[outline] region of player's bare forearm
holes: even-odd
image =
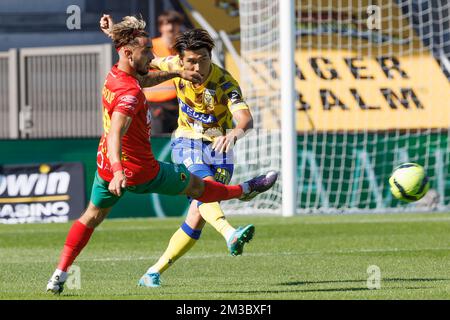
[[[150,72],[145,76],[140,78],[140,83],[141,87],[151,87],[159,84],[165,81],[172,79],[176,77],[180,77],[180,71],[176,70],[174,71],[154,71]]]
[[[249,110],[239,110],[233,113],[233,119],[235,120],[236,124],[235,128],[229,133],[231,135],[237,138],[236,139],[236,140],[244,136],[247,131],[253,128],[253,118]]]
[[[242,138],[249,129],[253,128],[253,119],[251,114],[249,110],[239,110],[233,113],[233,118],[236,122],[235,128],[227,132],[225,136],[217,137],[214,141],[212,145],[212,149],[219,152],[227,152],[231,149],[238,139]]]
[[[109,160],[111,164],[116,163],[121,161],[121,139],[120,135],[116,132],[109,132],[108,137],[107,135],[108,154]]]
[[[200,83],[202,79],[201,75],[197,71],[183,70],[174,70],[170,71],[156,71],[150,72],[145,76],[140,78],[140,83],[141,87],[149,87],[154,86],[165,81],[172,79],[176,77],[180,77],[184,79],[193,83]]]

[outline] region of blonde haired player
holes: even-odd
[[[153,59],[151,66],[164,72],[187,71],[199,73],[201,78],[199,83],[180,78],[173,79],[176,88],[179,105],[178,127],[175,133],[175,138],[172,142],[172,160],[176,163],[185,165],[191,173],[208,181],[215,181],[226,185],[230,182],[234,169],[232,148],[236,141],[244,135],[246,131],[252,128],[253,120],[247,104],[243,100],[241,90],[238,83],[227,71],[212,63],[211,59],[214,42],[208,33],[202,29],[194,29],[182,33],[176,38],[174,49],[179,55]],[[150,267],[138,283],[143,286],[154,287],[160,286],[160,275],[195,244],[199,238],[206,221],[212,225],[225,238],[230,254],[234,256],[242,254],[244,245],[252,239],[256,228],[251,224],[235,229],[227,220],[218,202],[208,203],[192,200],[185,221],[172,237],[166,250],[156,264]],[[108,25],[113,25],[110,16],[103,16],[101,22],[107,35]],[[276,173],[270,172],[265,179],[276,179]],[[149,83],[144,80],[141,85],[145,88]],[[257,194],[250,194],[245,200],[253,198]]]
[[[94,180],[90,202],[86,210],[70,229],[57,267],[47,285],[47,292],[62,293],[67,276],[67,270],[88,242],[94,230],[105,218],[113,207],[126,191],[137,193],[158,193],[172,195],[183,194],[204,202],[212,202],[237,198],[246,200],[256,193],[265,191],[275,183],[276,175],[268,174],[251,180],[240,185],[228,186],[212,181],[206,181],[190,173],[185,165],[168,163],[157,161],[152,152],[150,140],[151,130],[151,122],[150,111],[138,79],[143,76],[150,86],[172,78],[181,76],[190,81],[199,82],[199,75],[194,71],[163,71],[147,76],[150,63],[154,57],[152,53],[152,42],[145,30],[145,22],[135,17],[125,17],[122,22],[112,26],[111,36],[119,55],[119,61],[112,68],[106,78],[102,92],[103,124],[104,132],[100,140],[97,155],[97,172]]]

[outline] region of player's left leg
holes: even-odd
[[[198,212],[197,207],[190,206],[188,213],[185,220],[179,229],[173,234],[165,251],[155,264],[151,266],[141,278],[138,283],[139,286],[152,287],[159,287],[161,283],[160,275],[165,271],[177,260],[191,249],[197,242],[200,237],[202,229],[205,225],[205,221]]]
[[[231,226],[225,218],[218,202],[201,204],[196,200],[192,200],[188,213],[184,222],[180,228],[174,233],[170,240],[167,248],[163,254],[154,265],[150,267],[139,281],[139,286],[158,287],[161,281],[160,276],[165,271],[177,260],[191,249],[200,237],[202,229],[205,224],[205,220],[209,222],[213,227],[227,239],[233,239],[236,229]],[[204,179],[214,180],[213,176],[208,176]]]
[[[196,205],[194,206],[191,198],[191,204],[185,220],[178,230],[173,234],[165,251],[155,264],[151,266],[141,278],[137,285],[148,287],[159,287],[161,283],[160,275],[166,270],[178,259],[193,247],[200,237],[202,229],[205,225],[205,221],[200,214]],[[192,163],[197,159],[202,159],[201,148],[195,148],[195,146],[191,146],[191,141],[187,141],[183,139],[176,139],[176,146],[172,151],[172,156],[176,163],[181,164],[188,158]],[[195,168],[199,169],[194,173],[201,177],[212,175],[210,168],[205,165]],[[166,180],[161,182],[166,184],[169,179],[169,184],[173,186],[174,182],[168,173]],[[164,163],[162,167],[167,167]],[[159,191],[163,191],[160,186]]]
[[[205,219],[209,223],[220,233],[224,236],[231,255],[238,255],[242,254],[244,244],[250,241],[253,236],[254,230],[254,226],[250,225],[236,229],[229,224],[220,206],[219,202],[207,203],[202,203],[196,200],[192,200],[190,207],[184,223],[173,235],[166,250],[156,263],[148,269],[138,282],[139,286],[154,287],[159,287],[161,283],[160,275],[166,270],[177,260],[191,249],[200,237],[201,231],[205,223]],[[196,165],[192,165],[188,168],[190,172],[203,178],[203,180],[218,181],[225,184],[229,183],[233,170],[233,165],[214,166],[210,166],[203,164]],[[213,177],[213,169],[216,172]]]

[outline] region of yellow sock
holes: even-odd
[[[203,203],[199,206],[199,210],[202,217],[210,224],[228,241],[229,237],[236,230],[229,223],[226,219],[222,210],[220,206],[219,202],[215,202],[211,203]]]
[[[184,224],[183,227],[177,230],[173,235],[166,250],[155,265],[152,266],[149,270],[152,272],[157,272],[162,273],[174,263],[177,259],[183,255],[193,247],[197,240],[199,236],[199,231],[198,234],[197,239],[195,239],[188,235],[183,229],[186,224]],[[193,230],[188,227],[189,229]]]

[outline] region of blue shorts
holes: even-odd
[[[217,153],[211,149],[211,142],[195,139],[181,138],[177,138],[172,141],[172,161],[177,164],[184,164],[191,173],[202,178],[209,176],[212,176],[218,182],[225,184],[229,184],[234,170],[233,157],[233,152],[232,150],[227,153]]]

